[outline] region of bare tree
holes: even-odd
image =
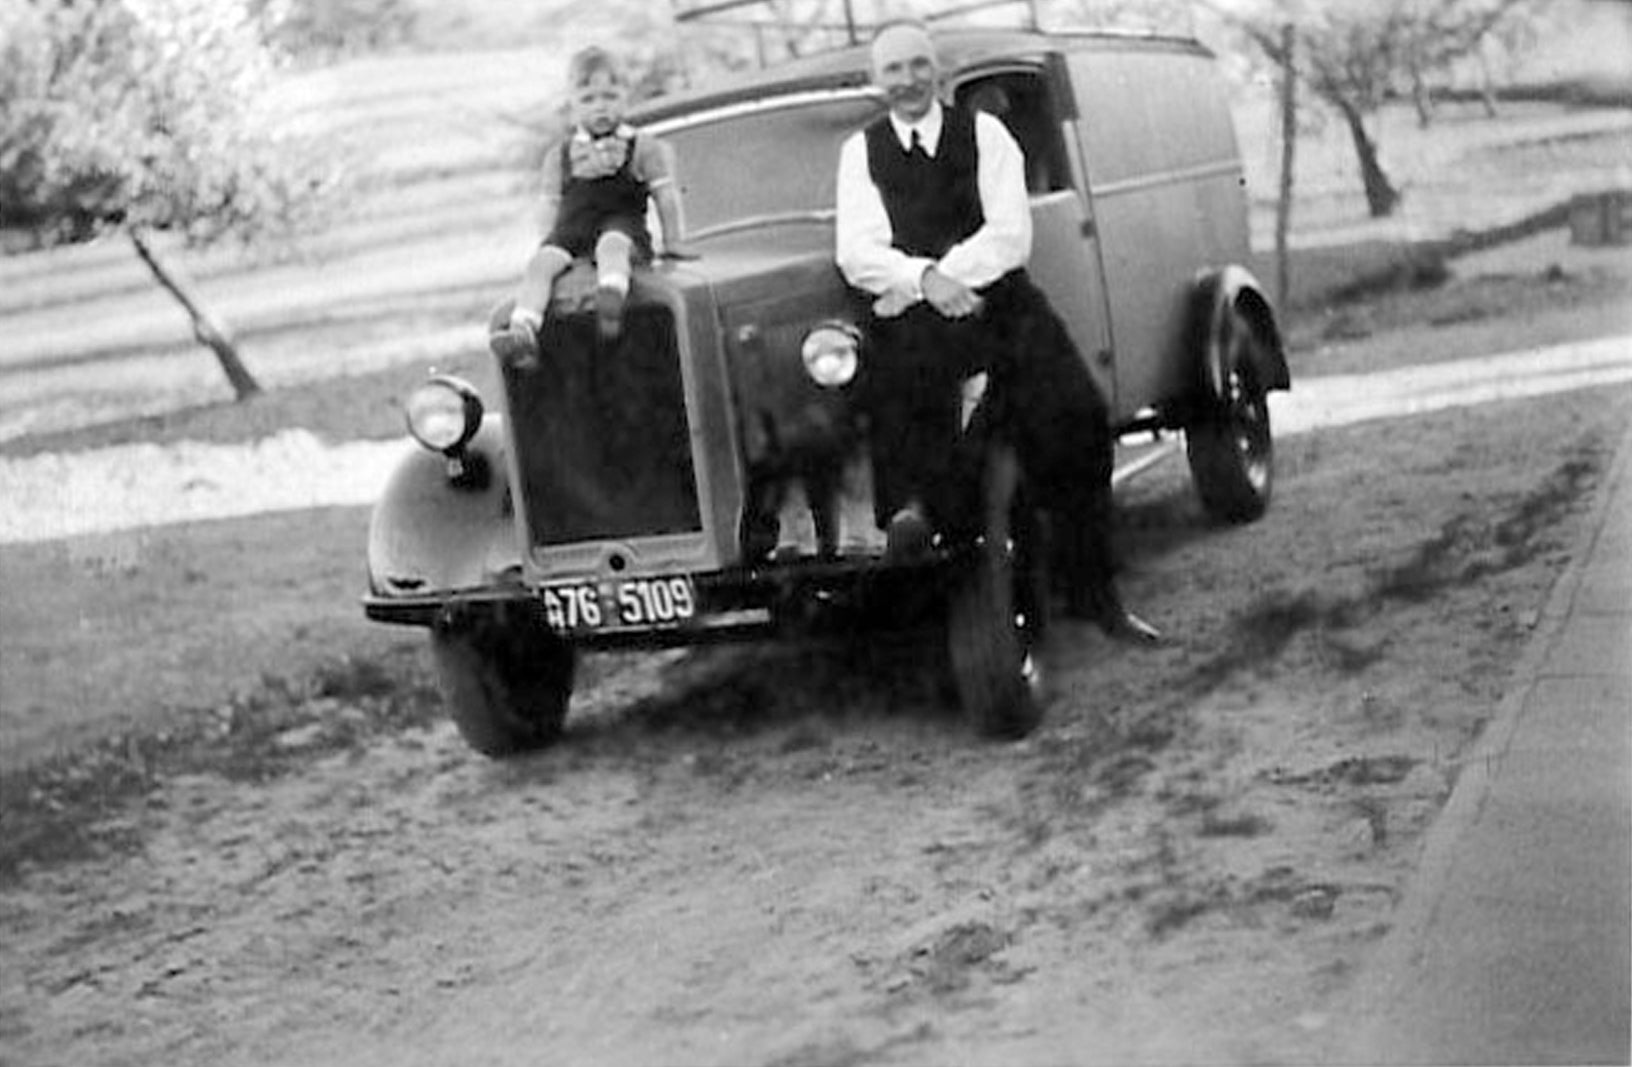
[[[1410,6],[1410,17],[1405,24],[1406,40],[1403,55],[1410,94],[1421,126],[1426,127],[1433,121],[1433,78],[1446,73],[1459,61],[1470,56],[1480,63],[1485,79],[1482,86],[1487,113],[1494,114],[1494,102],[1485,65],[1487,45],[1520,35],[1537,9],[1536,0],[1420,0]]]
[[[0,227],[29,231],[41,245],[82,241],[111,230],[123,231],[158,283],[185,308],[198,341],[213,351],[238,399],[257,393],[259,385],[240,357],[228,327],[208,310],[186,277],[164,257],[154,233],[179,233],[191,244],[209,244],[231,235],[250,243],[293,232],[329,185],[334,174],[293,141],[276,136],[267,102],[275,67],[260,24],[241,0],[109,0],[91,5],[54,0],[26,0],[5,6],[0,20]]]
[[[1284,70],[1291,52],[1282,46],[1281,26],[1296,26],[1296,50],[1300,57],[1298,73],[1318,98],[1339,115],[1350,133],[1369,210],[1375,218],[1391,214],[1402,196],[1385,170],[1372,120],[1387,102],[1404,91],[1418,103],[1419,119],[1429,122],[1429,79],[1478,49],[1485,40],[1534,8],[1537,0],[1325,0],[1261,0],[1251,8],[1225,8],[1208,0],[1197,0],[1245,32],[1269,61]]]

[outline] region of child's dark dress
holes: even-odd
[[[623,126],[607,136],[591,139],[581,131],[560,144],[559,155],[560,205],[555,226],[543,243],[562,248],[576,258],[590,257],[601,234],[613,230],[626,234],[633,241],[635,262],[649,261],[653,254],[652,240],[647,221],[647,207],[652,187],[651,178],[640,165],[653,146],[639,140],[634,130]]]

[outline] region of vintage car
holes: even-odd
[[[433,376],[406,401],[409,432],[420,444],[392,475],[370,520],[366,614],[377,621],[426,627],[445,701],[465,740],[494,757],[549,745],[563,730],[579,650],[787,636],[822,627],[944,625],[953,692],[980,733],[1013,738],[1032,730],[1043,712],[1036,652],[1050,616],[1048,526],[1028,503],[1025,472],[1001,442],[967,441],[970,526],[909,563],[889,559],[873,519],[864,424],[850,385],[870,354],[856,300],[833,265],[834,174],[842,140],[884,112],[861,46],[801,59],[718,88],[655,99],[630,116],[676,149],[694,261],[662,261],[638,272],[616,347],[599,343],[586,269],[565,276],[543,330],[538,369],[499,368],[500,395],[484,398],[459,378]],[[1195,485],[1207,512],[1229,523],[1263,514],[1272,489],[1272,441],[1265,392],[1290,385],[1272,304],[1251,274],[1243,173],[1224,89],[1210,53],[1192,39],[965,29],[937,34],[949,95],[1000,115],[1024,149],[1036,231],[1030,271],[1064,320],[1110,403],[1119,434],[1182,432]],[[981,403],[973,381],[965,404]]]

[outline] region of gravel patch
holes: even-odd
[[[74,453],[50,453],[16,459],[0,459],[0,498],[7,502],[0,514],[0,544],[39,541],[78,535],[284,510],[370,503],[377,498],[399,457],[414,446],[405,440],[326,443],[305,430],[291,429],[244,445],[226,445],[186,441],[174,445],[134,444]]]

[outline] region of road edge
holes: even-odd
[[[1497,770],[1509,749],[1521,715],[1540,680],[1541,669],[1558,640],[1582,582],[1593,546],[1604,530],[1613,486],[1627,477],[1627,466],[1632,463],[1632,428],[1624,432],[1600,485],[1593,506],[1572,544],[1570,561],[1551,589],[1514,672],[1515,683],[1498,704],[1494,717],[1470,753],[1458,761],[1461,765],[1450,797],[1426,834],[1418,867],[1406,887],[1383,943],[1363,962],[1360,976],[1350,988],[1348,1023],[1331,1036],[1326,1063],[1372,1062],[1365,1051],[1376,1046],[1373,1036],[1377,1027],[1387,1024],[1391,1008],[1406,984],[1401,980],[1422,958],[1426,932],[1447,902],[1445,892],[1461,837],[1476,823],[1488,800]]]

